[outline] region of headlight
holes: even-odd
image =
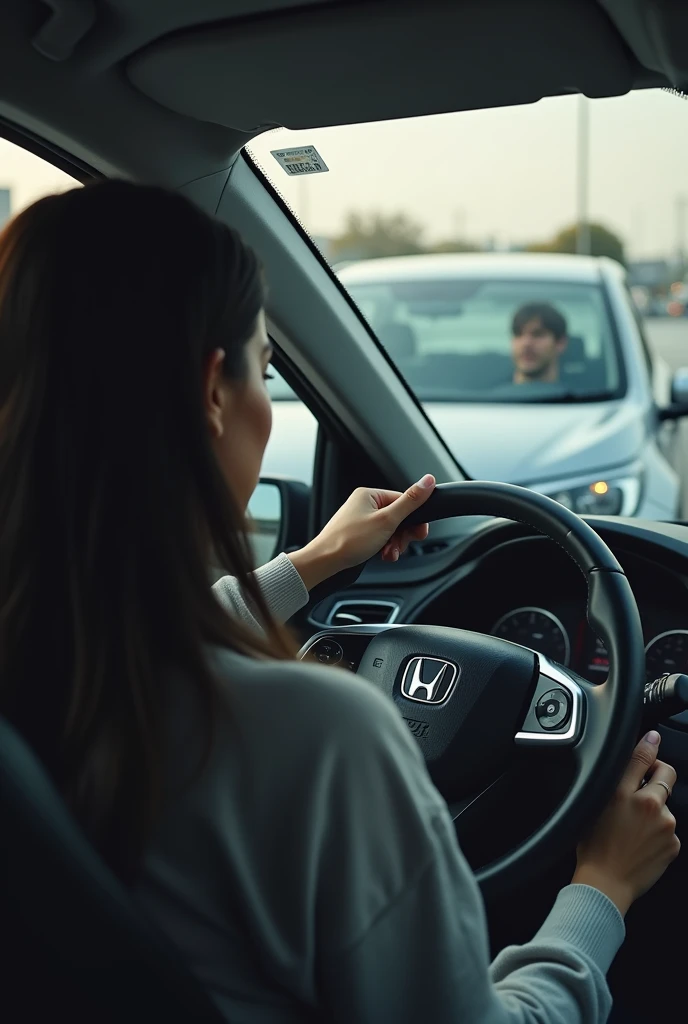
[[[552,489],[548,491],[549,495],[563,505],[580,515],[618,515],[633,516],[638,507],[641,488],[640,476],[621,478],[609,478],[601,477],[587,484],[570,487],[563,486],[556,490]]]

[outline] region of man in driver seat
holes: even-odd
[[[513,384],[522,384],[539,382],[556,383],[560,380],[560,360],[567,346],[567,327],[566,320],[556,308],[547,303],[529,303],[519,308],[512,319],[512,356],[514,364]]]

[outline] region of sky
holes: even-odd
[[[500,246],[547,239],[559,228],[576,220],[576,173],[578,97],[567,96],[528,105],[363,125],[292,132],[281,129],[258,138],[251,147],[264,170],[313,234],[328,236],[340,231],[349,212],[403,212],[423,225],[427,241],[460,236],[479,241],[493,238]],[[676,212],[682,196],[688,200],[688,101],[656,89],[616,98],[588,101],[590,162],[589,177],[589,218],[601,221],[622,236],[632,259],[676,255],[680,220]],[[41,195],[71,186],[69,177],[32,155],[0,139],[0,188],[10,187],[13,213]],[[327,174],[290,179],[270,154],[273,148],[315,144],[330,169]],[[685,230],[688,236],[688,203]]]
[[[503,245],[542,240],[576,219],[578,96],[545,99],[535,104],[363,125],[292,132],[281,129],[260,138],[250,145],[259,163],[312,233],[328,236],[340,230],[348,211],[393,213],[402,211],[424,225],[427,240],[462,236],[481,241],[491,237]],[[677,204],[688,194],[688,101],[656,89],[616,98],[587,101],[589,122],[589,219],[601,221],[622,236],[633,259],[675,254],[678,244]],[[314,144],[331,171],[305,178],[289,178],[269,152],[274,148]]]
[[[33,154],[5,140],[0,137],[0,188],[11,188],[11,212],[15,213],[25,206],[47,194],[64,190],[75,183],[69,176]]]

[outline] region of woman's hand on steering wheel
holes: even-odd
[[[660,738],[657,732],[650,732],[637,745],[615,794],[589,835],[578,847],[578,863],[573,882],[591,885],[607,894],[624,916],[632,903],[656,882],[679,853],[681,843],[675,833],[676,820],[667,807],[666,802],[676,781],[676,771],[657,757]]]
[[[308,590],[341,571],[363,563],[380,552],[385,561],[396,562],[412,540],[424,540],[428,533],[427,523],[400,529],[400,524],[413,512],[424,504],[432,494],[435,486],[435,478],[428,473],[404,492],[369,488],[357,488],[317,536],[307,545],[289,556]]]

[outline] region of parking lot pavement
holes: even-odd
[[[648,337],[655,350],[661,355],[674,370],[684,366],[688,366],[688,318],[648,318],[645,323]],[[688,454],[686,460],[680,468],[682,483],[682,516],[688,519]],[[684,441],[683,450],[688,453],[688,416],[679,423],[679,428],[682,432]]]
[[[674,369],[684,366],[688,366],[688,318],[648,318],[645,322],[646,332],[651,343],[658,352],[670,365]]]

